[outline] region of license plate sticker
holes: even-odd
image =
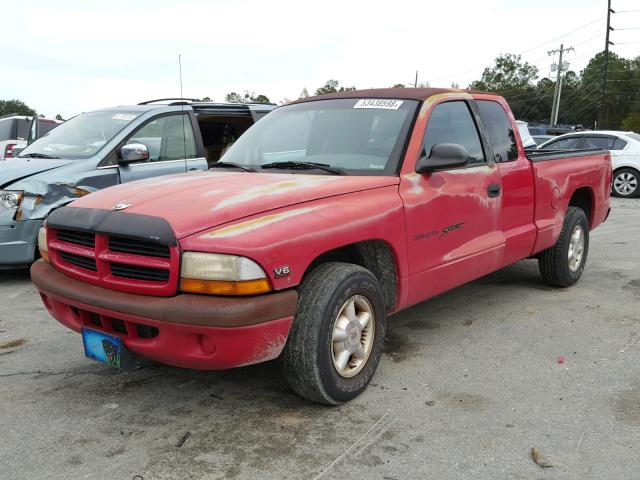
[[[122,338],[87,328],[83,328],[82,333],[85,355],[89,358],[105,363],[116,368],[124,368],[128,357],[128,351],[123,345]]]

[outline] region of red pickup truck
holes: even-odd
[[[353,399],[366,388],[381,358],[388,316],[403,309],[520,260],[536,256],[545,282],[563,288],[579,280],[587,259],[590,231],[608,218],[611,169],[609,154],[598,150],[524,153],[517,127],[505,99],[489,93],[442,89],[380,89],[337,93],[309,98],[277,109],[249,129],[224,156],[215,170],[143,180],[99,191],[53,212],[38,237],[42,257],[30,271],[47,309],[58,321],[82,334],[86,355],[122,367],[131,352],[171,365],[201,369],[224,369],[281,358],[285,377],[295,393],[314,401],[334,405]]]

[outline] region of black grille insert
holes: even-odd
[[[92,233],[74,230],[58,229],[57,232],[57,239],[65,242],[89,247],[93,248],[95,245],[95,235]]]
[[[60,256],[64,261],[70,264],[86,269],[96,272],[97,270],[95,259],[82,256],[61,251]]]
[[[167,270],[155,268],[138,266],[113,262],[110,265],[111,269],[111,273],[115,276],[132,279],[162,282],[167,282],[169,279],[170,272]]]
[[[155,243],[148,241],[115,236],[109,236],[109,249],[114,252],[133,254],[147,256],[166,258],[170,258],[170,250],[168,246],[155,244]]]

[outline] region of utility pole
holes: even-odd
[[[418,84],[418,72],[416,69],[415,77],[414,88],[417,88]]]
[[[610,32],[614,30],[610,25],[611,14],[616,12],[611,7],[611,0],[608,0],[607,15],[606,35],[604,55],[604,63],[602,85],[602,95],[600,105],[600,119],[599,126],[605,126],[607,109],[607,97],[606,99],[607,91],[608,72],[609,52],[609,46],[615,44],[610,41]]]
[[[552,50],[548,52],[548,55],[554,55],[555,53],[559,53],[559,60],[557,66],[557,72],[553,103],[551,116],[549,126],[552,127],[557,124],[557,119],[558,119],[562,82],[562,71],[565,70],[563,60],[563,56],[564,52],[574,51],[574,48],[572,47],[565,49],[561,43],[559,50]]]

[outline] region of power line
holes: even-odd
[[[541,47],[549,44],[583,29],[596,23],[602,20],[605,16],[601,16],[594,20],[564,34],[525,50],[516,55],[521,56],[529,52]],[[481,67],[479,67],[445,76],[435,78],[431,78],[426,81],[431,82],[441,80],[450,79],[455,77],[482,70],[486,69],[486,65]]]

